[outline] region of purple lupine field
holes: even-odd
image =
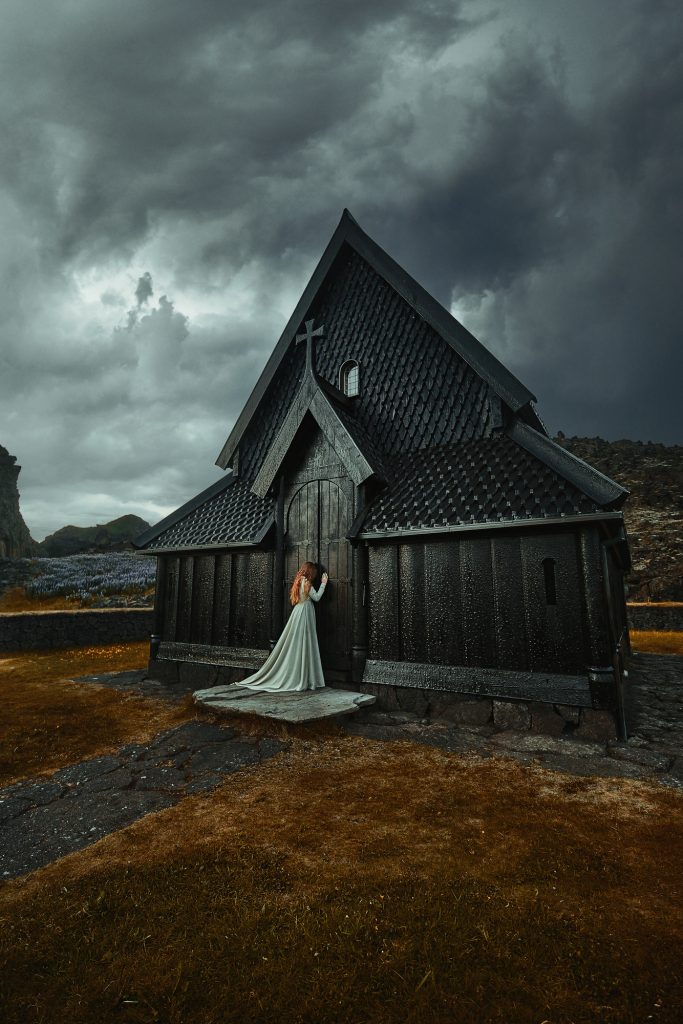
[[[82,554],[52,558],[28,558],[11,562],[12,578],[0,582],[0,591],[6,588],[23,591],[27,604],[43,605],[47,602],[60,599],[77,607],[104,607],[152,605],[155,577],[155,559],[139,557],[127,552],[112,552],[101,554]]]

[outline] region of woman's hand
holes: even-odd
[[[327,583],[329,578],[327,573],[325,572],[322,577],[322,583],[325,584]]]

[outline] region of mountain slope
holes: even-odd
[[[59,557],[79,553],[124,550],[129,549],[131,539],[150,527],[149,524],[140,517],[133,515],[125,515],[107,523],[90,527],[67,526],[48,536],[39,546],[39,555],[51,557]]]
[[[630,490],[631,494],[624,505],[624,516],[631,549],[633,569],[628,579],[630,600],[683,601],[683,447],[624,440],[609,442],[599,438],[566,437],[560,433],[554,440]]]

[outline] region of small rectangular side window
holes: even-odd
[[[547,605],[557,605],[555,566],[555,560],[551,558],[547,558],[542,561],[544,576],[546,600]]]

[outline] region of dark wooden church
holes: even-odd
[[[412,697],[464,700],[462,696],[610,710],[624,735],[622,668],[627,639],[623,576],[630,564],[621,506],[629,492],[553,442],[534,408],[535,396],[359,227],[346,210],[217,461],[226,476],[138,538],[135,545],[158,560],[152,674],[206,686],[242,679],[265,659],[288,616],[290,582],[302,561],[313,560],[331,575],[326,594],[316,609],[321,654],[328,684],[376,693],[379,706],[408,706]]]

